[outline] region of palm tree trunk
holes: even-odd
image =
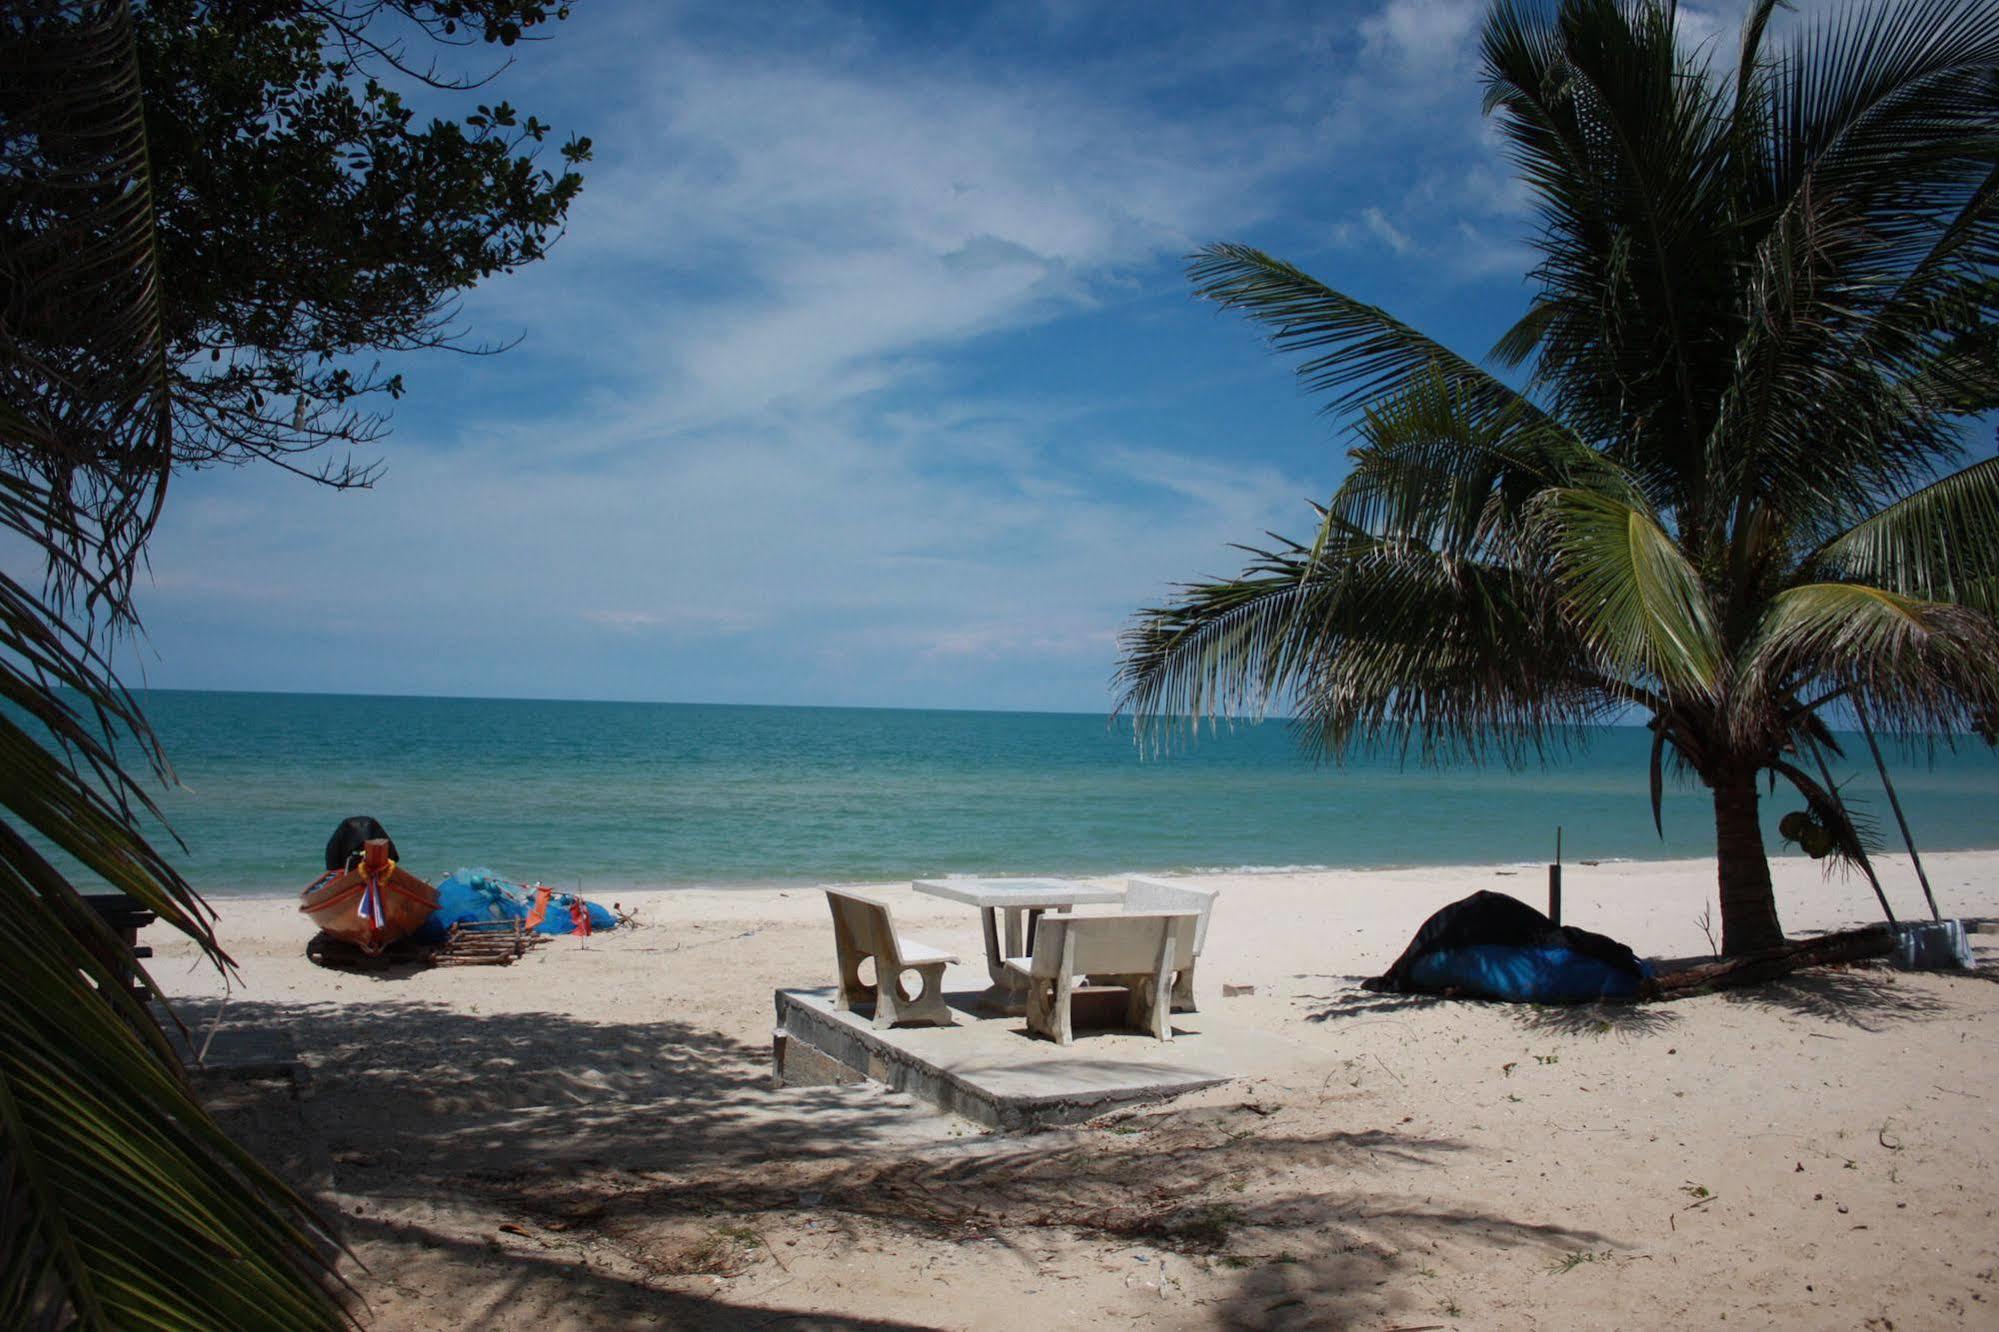
[[[1778,946],[1784,942],[1760,826],[1755,769],[1724,769],[1710,781],[1716,819],[1718,874],[1723,954],[1732,955]]]

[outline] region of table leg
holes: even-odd
[[[987,908],[981,911],[985,946],[990,980],[995,987],[1004,986],[1006,975],[1003,962],[1005,954],[1001,953],[998,931],[997,908]]]
[[[1017,987],[1004,965],[1004,958],[1021,955],[1019,909],[1005,909],[1004,934],[1004,952],[1002,946],[1001,908],[989,907],[981,910],[989,974],[992,983],[979,999],[979,1007],[989,1012],[1005,1016],[1016,1016],[1025,1012],[1025,989]]]

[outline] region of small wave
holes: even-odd
[[[1229,866],[1200,866],[1166,872],[1195,876],[1222,875],[1265,875],[1324,872],[1339,868],[1366,868],[1362,867],[1338,867],[1326,864],[1309,863],[1276,865],[1248,864]]]

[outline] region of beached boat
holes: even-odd
[[[359,864],[347,871],[331,871],[302,892],[299,910],[330,936],[355,945],[372,956],[418,929],[438,906],[437,892],[432,886],[398,867],[389,855],[389,844],[384,838],[367,841]]]

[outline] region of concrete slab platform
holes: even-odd
[[[1175,1039],[1164,1043],[1130,1030],[1078,1028],[1075,1043],[1066,1048],[1028,1034],[1023,1018],[990,1016],[977,1007],[978,993],[946,994],[954,1019],[953,1026],[874,1029],[867,1015],[836,1010],[833,989],[779,989],[775,994],[774,1071],[780,1082],[823,1082],[830,1066],[853,1071],[988,1126],[1011,1130],[1080,1122],[1125,1105],[1159,1101],[1232,1080],[1275,1038],[1231,1029],[1224,1037],[1210,1013],[1174,1014]]]

